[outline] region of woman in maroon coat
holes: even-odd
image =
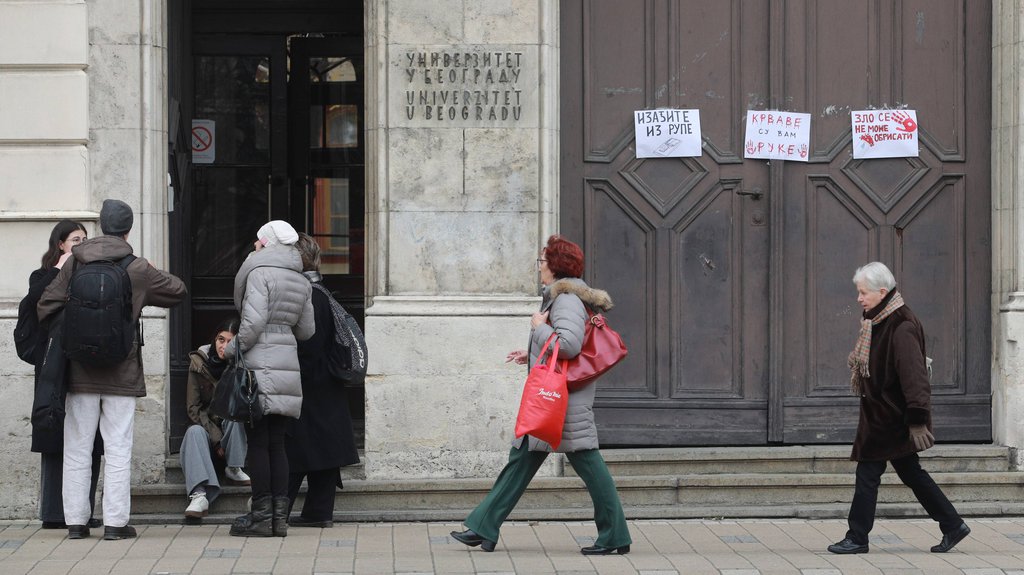
[[[891,462],[901,481],[911,489],[931,518],[938,522],[943,535],[939,544],[932,547],[931,552],[946,553],[971,532],[948,499],[920,464],[917,452],[930,448],[935,442],[931,431],[930,386],[922,325],[895,289],[895,278],[889,269],[881,262],[872,262],[858,269],[853,277],[858,293],[857,301],[864,310],[859,338],[849,358],[852,388],[860,397],[860,417],[851,459],[857,461],[855,492],[848,519],[849,530],[843,540],[828,547],[829,552],[840,554],[868,553],[868,534],[873,526],[879,484],[887,462]]]

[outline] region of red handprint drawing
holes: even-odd
[[[873,147],[874,144],[873,139],[870,135],[865,134],[860,136],[860,140],[862,140],[868,144],[869,146]]]
[[[808,154],[808,146],[805,144],[801,144],[801,145],[799,149],[799,156],[802,158],[806,158]]]
[[[746,149],[748,154],[752,154],[756,152],[756,148],[753,141],[749,139],[746,143]]]
[[[917,126],[916,122],[907,114],[903,112],[897,111],[892,114],[893,120],[902,125],[902,127],[897,127],[896,130],[906,132],[912,132],[916,130]]]

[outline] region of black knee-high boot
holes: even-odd
[[[253,499],[250,512],[235,519],[230,530],[230,536],[246,536],[269,537],[273,535],[272,524],[273,513],[272,506],[272,499],[269,495]]]
[[[273,497],[272,508],[272,531],[274,536],[279,537],[286,537],[288,528],[288,518],[290,503],[290,499],[286,496],[277,496]]]

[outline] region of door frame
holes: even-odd
[[[189,422],[185,409],[185,391],[188,374],[189,354],[194,349],[191,316],[193,310],[191,241],[192,217],[190,205],[192,199],[190,147],[187,137],[193,116],[194,80],[193,60],[196,37],[202,37],[204,42],[216,43],[214,36],[239,36],[284,35],[298,31],[313,34],[339,34],[361,39],[360,49],[367,55],[364,25],[364,2],[338,2],[334,0],[251,0],[241,5],[235,0],[182,0],[167,3],[168,62],[167,66],[169,133],[169,169],[172,187],[168,217],[168,269],[183,280],[190,289],[184,302],[169,311],[169,347],[170,371],[167,410],[168,453],[177,453]],[[281,181],[271,180],[284,193],[273,193],[271,216],[288,218],[287,171],[281,171]],[[273,133],[271,146],[284,145],[287,134]],[[272,106],[272,113],[287,114],[286,106]],[[364,117],[365,125],[370,125],[368,112]],[[367,256],[367,266],[373,261]]]

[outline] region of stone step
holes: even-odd
[[[181,467],[180,458],[179,454],[172,454],[166,458],[165,465],[165,483],[170,484],[184,484],[184,474]],[[362,462],[341,468],[341,476],[344,483],[356,479],[365,479],[365,469]],[[363,458],[363,453],[361,449],[359,454],[361,459]]]
[[[698,507],[712,510],[712,516],[723,515],[730,509],[761,506],[810,508],[833,504],[849,504],[854,486],[854,474],[694,474],[681,476],[623,476],[615,479],[624,506],[636,509],[678,507],[680,516],[688,516],[686,509]],[[350,480],[336,496],[336,509],[341,512],[372,517],[412,517],[425,513],[445,514],[447,510],[468,510],[480,501],[493,484],[493,479],[429,479],[384,481]],[[1024,501],[1024,473],[1014,472],[933,473],[933,477],[953,502],[971,502]],[[575,477],[540,477],[535,479],[517,506],[518,509],[590,509],[592,504],[582,480]],[[182,511],[187,503],[183,484],[139,485],[133,489],[133,512],[140,514],[172,514]],[[213,513],[243,513],[250,494],[249,488],[227,486],[214,503]],[[912,492],[903,485],[893,472],[883,476],[878,501],[885,503],[916,503]]]
[[[843,474],[758,474],[688,475],[679,477],[679,504],[694,505],[818,504],[849,501],[852,496],[855,479],[853,473]],[[1003,472],[931,473],[932,477],[951,501],[1018,501],[1024,498],[1024,473],[1004,471]],[[905,487],[894,472],[883,474],[878,502],[896,503],[916,501],[911,490]]]
[[[849,510],[849,502],[843,503],[808,505],[793,505],[694,506],[684,505],[638,506],[624,505],[624,511],[627,519],[722,519],[777,518],[822,519],[841,519],[846,517]],[[334,521],[339,522],[427,521],[460,523],[472,510],[471,506],[460,508],[403,510],[353,511],[336,507]],[[593,519],[593,509],[588,507],[532,508],[518,507],[511,512],[509,521],[589,521]],[[1024,502],[980,501],[976,502],[956,502],[957,512],[966,517],[1024,516]],[[919,504],[914,503],[878,503],[876,517],[895,518],[928,518]],[[183,524],[183,504],[180,510],[163,513],[136,513],[133,508],[132,524]],[[227,511],[215,506],[210,515],[203,519],[203,524],[229,524],[244,511]]]
[[[789,446],[777,447],[611,449],[601,452],[611,469],[628,516],[639,518],[751,517],[843,517],[847,511],[854,487],[854,463],[848,460],[850,446]],[[336,512],[340,520],[365,521],[396,520],[459,520],[487,494],[495,479],[442,479],[366,480],[363,465],[343,468],[344,488],[336,494]],[[1024,473],[1010,471],[1010,449],[991,445],[940,445],[922,454],[922,463],[958,508],[978,509],[977,514],[1002,515],[1024,511],[1024,504],[1006,503],[1024,501]],[[535,477],[512,517],[544,519],[588,519],[593,508],[584,485],[568,464],[562,477]],[[140,517],[180,517],[187,503],[180,466],[176,456],[167,460],[167,479],[164,484],[136,486],[133,490],[133,512]],[[891,470],[883,476],[878,501],[897,515],[919,516],[921,512],[912,494]],[[244,512],[250,493],[249,487],[225,486],[210,510],[213,516],[228,519]]]
[[[642,476],[739,473],[853,473],[856,463],[849,460],[851,446],[786,446],[782,447],[741,447],[610,449],[601,452],[613,476],[644,475]],[[946,472],[973,472],[1006,471],[1010,469],[1010,449],[1002,446],[982,445],[940,445],[921,453],[922,466],[931,473]],[[571,465],[565,465],[565,475],[576,475]]]

